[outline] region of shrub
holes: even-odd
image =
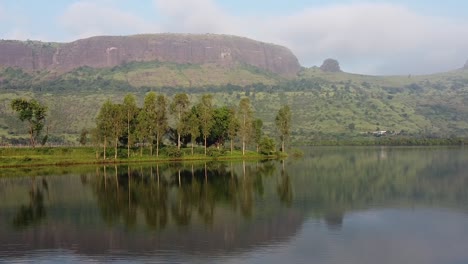
[[[181,150],[176,147],[168,147],[164,150],[166,150],[166,155],[169,157],[175,158],[179,158],[182,157],[182,153],[183,154]]]
[[[263,136],[265,137],[262,137],[259,143],[259,149],[260,153],[266,155],[270,155],[274,153],[276,149],[275,143],[274,139],[267,136]]]
[[[219,149],[215,147],[209,147],[207,150],[207,154],[208,156],[216,158],[222,156],[226,154],[226,150],[223,148],[219,148]]]

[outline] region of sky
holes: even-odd
[[[468,1],[456,0],[383,0],[369,1],[347,0],[155,0],[0,0],[0,39],[39,40],[43,41],[66,42],[97,35],[129,35],[145,33],[212,33],[242,36],[265,42],[286,46],[298,57],[300,64],[306,67],[320,66],[324,59],[333,58],[338,60],[342,69],[347,72],[378,75],[413,74],[425,74],[447,71],[463,67],[468,58]]]

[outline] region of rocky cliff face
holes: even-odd
[[[284,47],[260,42],[245,38],[233,36],[208,34],[204,35],[178,34],[156,34],[154,35],[115,36],[102,36],[79,40],[69,43],[61,43],[25,42],[6,40],[0,41],[0,66],[9,67],[18,67],[28,71],[41,70],[49,70],[61,73],[70,71],[81,66],[88,66],[97,68],[112,67],[131,61],[151,61],[172,62],[184,64],[197,64],[214,63],[227,66],[242,63],[250,65],[285,76],[295,76],[300,69],[300,66],[297,59],[291,51]]]

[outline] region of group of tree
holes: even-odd
[[[195,144],[204,145],[204,154],[207,155],[207,148],[211,146],[221,147],[229,141],[231,153],[234,148],[234,141],[238,138],[244,156],[248,145],[254,145],[259,152],[266,153],[271,153],[275,151],[275,141],[262,132],[263,120],[254,118],[253,111],[249,98],[242,98],[237,107],[231,106],[214,106],[213,96],[209,94],[202,95],[197,102],[192,104],[187,94],[183,93],[176,94],[171,101],[165,95],[149,92],[145,97],[142,107],[138,107],[135,96],[131,94],[126,95],[122,103],[114,103],[109,100],[103,104],[96,118],[96,127],[93,134],[96,143],[102,146],[104,150],[104,160],[107,146],[112,143],[114,150],[114,158],[117,159],[119,146],[126,145],[128,158],[132,147],[140,146],[140,154],[145,146],[149,148],[150,155],[154,155],[152,146],[156,147],[155,155],[159,157],[159,148],[165,138],[173,141],[179,151],[183,145],[191,143],[192,155]],[[284,151],[285,142],[289,137],[291,126],[291,113],[288,106],[283,106],[279,111],[275,121],[281,141],[281,150]]]

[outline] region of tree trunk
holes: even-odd
[[[191,146],[192,144],[191,149],[191,153],[193,157],[194,154],[194,143],[192,139],[192,143]]]
[[[130,114],[128,111],[127,120],[127,158],[131,157],[130,156],[130,141],[131,143],[130,136]]]
[[[245,140],[243,136],[242,141],[242,155],[245,155]]]
[[[284,148],[285,148],[284,140],[282,140],[282,150],[283,154],[285,150]]]
[[[33,135],[33,128],[31,124],[30,126],[30,144],[34,149],[35,147],[35,143]]]
[[[177,133],[178,135],[178,149],[180,150],[181,141],[180,140],[181,136],[179,132]]]
[[[232,155],[233,152],[233,139],[230,139],[230,149]]]
[[[204,136],[204,148],[205,146],[204,153],[206,157],[207,151],[207,138],[208,137]]]
[[[103,159],[106,160],[106,145],[107,139],[106,141],[106,136],[104,136],[104,146],[103,147],[104,151],[103,155]]]
[[[159,131],[157,134],[156,142],[157,140],[156,149],[156,157],[159,157]]]
[[[116,161],[118,154],[118,137],[115,138],[115,143],[114,147],[115,149],[114,158]]]
[[[153,156],[153,148],[152,141],[151,139],[150,146],[150,156]]]

